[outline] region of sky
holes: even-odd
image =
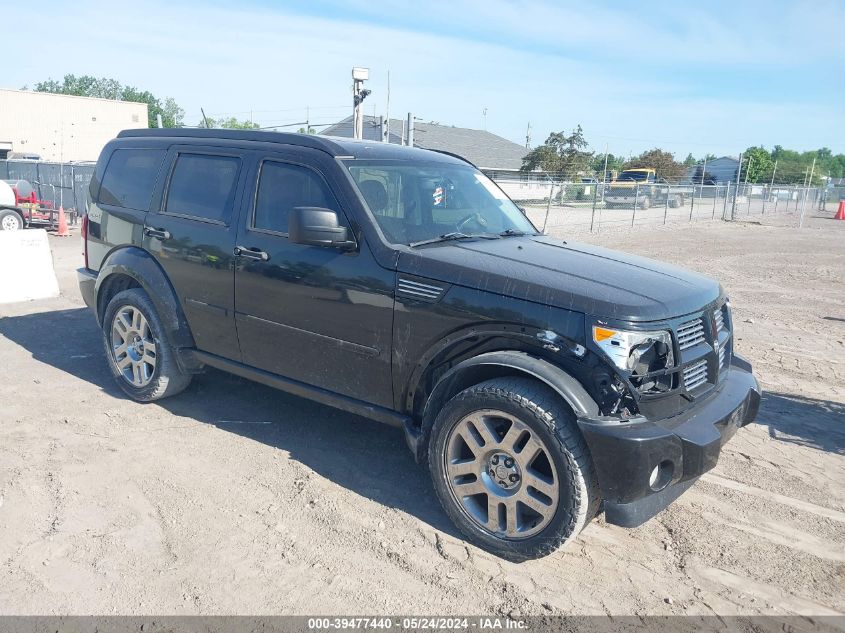
[[[307,119],[317,125],[338,121],[351,113],[351,67],[370,68],[365,112],[400,118],[410,112],[423,121],[488,130],[524,145],[529,122],[532,147],[542,143],[550,132],[582,127],[592,150],[626,156],[659,146],[678,156],[734,155],[750,145],[781,146],[802,151],[826,147],[845,154],[844,1],[770,2],[712,0],[696,3],[669,1],[578,3],[544,0],[442,0],[379,2],[356,0],[240,0],[103,2],[99,0],[40,1],[37,30],[59,45],[6,47],[0,87],[17,88],[70,73],[109,77],[176,101],[186,110],[186,124],[198,123],[202,107],[208,116],[251,117],[263,126],[297,124]],[[22,2],[2,8],[5,24],[32,24],[32,8]]]

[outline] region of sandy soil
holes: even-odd
[[[595,520],[571,547],[538,561],[512,565],[464,543],[439,507],[424,469],[414,464],[398,431],[214,371],[199,376],[186,394],[157,404],[140,405],[123,398],[107,373],[94,319],[81,304],[73,270],[79,263],[80,240],[51,238],[62,297],[0,308],[0,614],[286,614],[290,613],[649,614],[845,614],[845,223],[810,217],[808,229],[712,222],[584,237],[588,240],[681,264],[721,279],[734,304],[738,351],[752,360],[766,392],[758,422],[741,431],[727,447],[718,466],[669,509],[637,530],[625,530]]]

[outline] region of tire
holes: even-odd
[[[24,221],[18,213],[9,209],[0,210],[0,230],[7,230],[11,231],[16,230],[22,230],[24,227]]]
[[[650,208],[651,206],[651,202],[650,197],[646,196],[645,196],[640,199],[639,206],[641,209],[646,210]]]
[[[119,292],[112,298],[106,308],[102,322],[103,343],[111,372],[121,389],[133,399],[139,402],[150,402],[181,393],[190,383],[193,376],[182,371],[176,360],[174,351],[164,333],[162,322],[146,292],[138,287]]]
[[[684,203],[684,199],[682,194],[678,194],[670,199],[669,206],[671,208],[681,208]]]
[[[474,544],[505,559],[517,562],[545,556],[574,539],[597,513],[601,499],[591,457],[571,411],[550,388],[531,378],[512,377],[489,380],[468,388],[452,398],[439,413],[433,427],[428,455],[429,467],[436,493],[445,511],[464,536]]]

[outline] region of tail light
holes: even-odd
[[[84,257],[84,265],[86,269],[89,268],[88,255],[88,231],[89,219],[87,213],[85,213],[82,218],[81,229],[81,236],[83,241],[84,249],[83,253]]]

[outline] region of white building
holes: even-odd
[[[16,156],[27,157],[35,155],[44,160],[69,162],[96,160],[103,146],[123,129],[148,127],[148,104],[93,98],[72,96],[30,91],[0,89],[0,158]]]

